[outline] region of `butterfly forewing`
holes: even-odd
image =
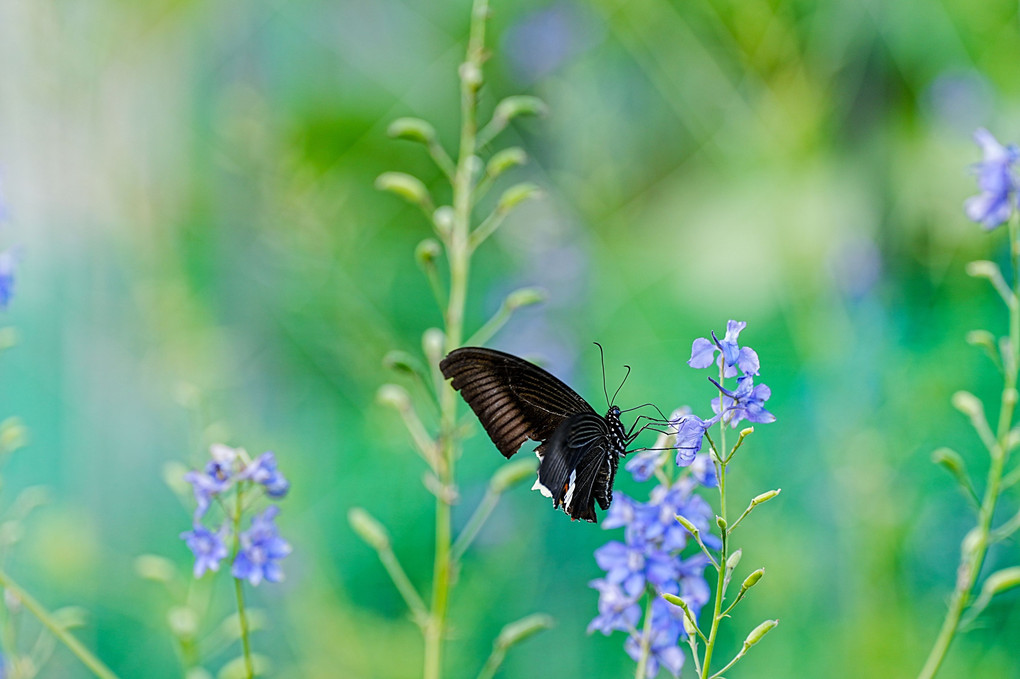
[[[546,371],[531,363],[506,353],[486,348],[466,347],[451,352],[440,364],[442,373],[460,393],[475,413],[492,440],[503,455],[508,458],[515,454],[527,439],[542,441],[549,438],[566,417],[575,414],[595,412],[587,402],[566,385]]]

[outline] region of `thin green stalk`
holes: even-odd
[[[474,0],[472,10],[466,59],[460,70],[461,88],[461,124],[460,145],[453,185],[454,219],[446,248],[450,269],[450,294],[445,315],[447,352],[459,347],[462,341],[464,312],[470,261],[470,228],[472,197],[471,162],[476,150],[477,120],[477,92],[481,82],[481,69],[483,58],[485,22],[488,14],[488,0]],[[451,575],[451,509],[448,498],[441,493],[437,495],[435,516],[436,526],[432,598],[428,621],[425,630],[423,679],[440,679],[442,672],[442,650],[445,631]],[[436,473],[443,488],[453,484],[456,451],[456,399],[452,388],[443,388],[441,394],[441,444]]]
[[[246,613],[241,578],[234,577],[235,594],[237,603],[246,679],[252,679],[254,675],[254,669],[250,646],[249,633],[249,625]],[[235,510],[232,517],[233,521],[233,554],[235,558],[240,549],[240,525],[243,507],[243,492],[239,484],[235,494]]]
[[[917,679],[932,679],[936,675],[959,628],[962,615],[971,601],[973,589],[988,551],[992,519],[1001,488],[1003,471],[1009,455],[1008,438],[1016,404],[1016,390],[1020,357],[1020,309],[1017,304],[1020,299],[1020,239],[1018,235],[1018,217],[1009,219],[1009,244],[1013,275],[1012,297],[1008,301],[1010,317],[1009,334],[1009,355],[1004,366],[1004,384],[995,446],[991,448],[991,461],[988,472],[985,492],[980,506],[976,528],[966,539],[974,541],[963,552],[958,570],[957,580],[943,625]]]
[[[635,679],[645,679],[647,671],[647,664],[649,659],[651,643],[652,613],[652,606],[655,595],[654,593],[647,593],[648,600],[644,614],[644,622],[641,635],[640,648],[640,653],[635,674]]]
[[[721,551],[717,566],[718,575],[712,623],[701,667],[701,679],[709,679],[711,662],[719,626],[723,617],[724,592],[726,585],[725,575],[728,556],[728,541],[727,530],[723,529],[721,533]],[[725,523],[727,517],[726,500],[726,459],[721,456],[726,449],[726,433],[727,419],[724,414],[720,419],[720,437],[719,448],[712,448],[716,458],[720,501],[720,516]],[[720,384],[723,384],[725,361],[720,363]],[[724,401],[724,396],[720,391],[720,410]]]
[[[19,599],[26,609],[30,611],[51,634],[71,651],[93,674],[101,679],[117,679],[117,675],[112,672],[107,666],[84,647],[76,637],[54,620],[52,616],[42,605],[15,583],[5,571],[0,570],[0,587],[9,591]]]

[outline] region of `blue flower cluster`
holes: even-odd
[[[596,562],[605,572],[604,577],[591,581],[590,585],[599,591],[598,614],[589,625],[588,632],[599,631],[607,635],[616,630],[628,632],[625,650],[636,661],[641,654],[642,634],[638,624],[642,616],[641,600],[647,593],[652,595],[649,648],[648,677],[656,676],[661,666],[678,677],[685,657],[676,644],[685,633],[682,622],[683,610],[660,598],[664,592],[682,597],[695,615],[709,599],[710,591],[703,574],[709,559],[701,552],[685,558],[681,556],[691,536],[675,519],[679,513],[708,534],[712,511],[706,501],[692,492],[697,484],[693,477],[685,476],[674,483],[663,483],[655,487],[648,502],[642,503],[619,492],[602,526],[607,529],[624,527],[624,542],[613,540],[595,551]],[[714,536],[708,535],[710,546],[720,547]],[[648,478],[638,473],[635,478]]]
[[[1017,182],[1012,168],[1020,157],[1020,148],[1012,144],[1004,147],[984,128],[975,131],[974,138],[983,151],[983,160],[973,166],[981,193],[965,201],[965,212],[970,220],[981,223],[986,230],[991,230],[1007,221],[1012,214],[1017,201]]]
[[[736,388],[732,391],[710,378],[719,390],[720,396],[712,400],[712,408],[717,417],[706,422],[698,421],[703,425],[702,432],[721,418],[723,422],[730,424],[734,428],[745,419],[753,423],[769,423],[775,421],[775,416],[764,408],[764,402],[771,397],[771,389],[764,384],[754,385],[754,378],[759,375],[760,365],[757,353],[749,347],[740,347],[737,342],[740,333],[746,326],[745,322],[730,320],[723,340],[719,340],[713,331],[711,341],[705,338],[698,338],[693,343],[691,356],[687,364],[694,368],[707,368],[715,362],[722,370],[723,376],[727,378],[739,375]]]
[[[604,521],[603,528],[624,528],[624,541],[611,541],[595,551],[595,560],[605,575],[589,584],[599,592],[598,613],[587,629],[608,635],[617,629],[629,633],[624,650],[638,662],[647,649],[647,677],[655,677],[662,667],[678,677],[685,660],[677,642],[686,637],[682,609],[662,599],[662,593],[682,597],[695,619],[712,594],[703,572],[711,561],[704,550],[687,550],[692,536],[675,518],[681,515],[697,529],[706,550],[721,550],[721,540],[711,533],[713,512],[707,501],[694,492],[698,487],[718,487],[718,460],[709,452],[701,452],[707,429],[720,422],[736,427],[743,419],[754,423],[772,422],[776,418],[763,406],[772,393],[766,385],[753,383],[760,370],[759,356],[752,348],[739,346],[739,335],[747,323],[730,320],[723,340],[711,332],[711,339],[699,338],[693,342],[689,365],[694,368],[719,367],[723,379],[737,377],[733,391],[712,379],[720,395],[711,402],[715,415],[705,421],[685,407],[673,412],[654,446],[636,454],[624,466],[638,483],[658,479],[647,502],[639,502],[619,492]],[[647,623],[648,637],[644,637],[641,600],[646,595],[652,596]],[[675,470],[665,468],[671,451],[675,451],[675,465],[687,470],[674,480]]]
[[[266,452],[251,461],[244,450],[215,444],[211,448],[211,460],[202,471],[191,471],[183,478],[192,485],[196,503],[192,530],[180,535],[195,556],[194,577],[199,578],[207,571],[218,571],[221,561],[229,556],[227,544],[234,527],[240,525],[241,516],[233,514],[251,503],[247,500],[238,501],[235,507],[223,502],[225,519],[219,529],[211,530],[202,523],[214,499],[222,503],[229,490],[239,494],[233,498],[243,498],[255,490],[261,490],[268,498],[281,499],[289,491],[289,483],[279,470],[273,452]],[[265,580],[278,583],[284,577],[278,561],[290,553],[292,547],[279,535],[275,520],[280,508],[272,506],[252,517],[249,529],[236,535],[234,556],[231,571],[234,578],[247,579],[253,586]]]

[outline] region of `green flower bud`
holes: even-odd
[[[765,571],[764,568],[759,568],[747,576],[742,584],[741,589],[745,591],[757,584],[763,576]]]
[[[984,413],[982,402],[970,392],[960,390],[953,394],[951,402],[953,406],[962,413],[970,418],[983,417]]]
[[[527,155],[524,150],[518,147],[511,147],[502,150],[494,154],[489,161],[486,167],[486,173],[489,177],[494,178],[498,177],[504,172],[516,166],[522,165],[527,162]]]
[[[725,533],[727,529],[727,524],[726,520],[722,517],[717,515],[716,518],[716,523],[721,532]]]
[[[452,231],[455,213],[451,206],[441,206],[433,212],[432,219],[437,231],[441,234],[446,235]]]
[[[400,411],[410,408],[411,403],[409,394],[403,387],[393,384],[384,384],[377,390],[377,401],[382,405],[388,406]]]
[[[727,559],[726,564],[727,571],[731,571],[735,569],[739,563],[742,557],[742,549],[737,548]]]
[[[176,576],[176,569],[173,562],[163,557],[150,554],[144,554],[137,557],[134,562],[135,570],[139,577],[157,582],[168,583],[174,580]]]
[[[699,535],[699,530],[687,519],[681,515],[676,515],[675,518],[686,530],[696,537]]]
[[[476,90],[480,87],[483,81],[483,75],[481,70],[478,65],[472,62],[464,62],[458,69],[461,80],[470,88]]]
[[[167,615],[167,621],[173,635],[179,639],[192,639],[197,631],[198,623],[198,618],[195,612],[187,607],[179,606],[170,609]]]
[[[420,266],[424,268],[434,267],[437,259],[441,256],[442,250],[441,246],[435,239],[427,238],[419,243],[415,251],[415,257]]]
[[[499,200],[497,206],[497,210],[507,213],[522,202],[530,198],[540,195],[540,191],[538,187],[531,183],[522,183],[513,186],[504,191]]]
[[[391,138],[402,139],[428,145],[436,140],[436,133],[434,127],[427,122],[418,118],[408,117],[403,117],[395,120],[388,126],[387,133]]]
[[[390,548],[390,537],[384,526],[363,509],[359,507],[352,507],[348,513],[348,521],[355,533],[367,544],[379,552]]]
[[[529,288],[522,288],[514,291],[509,294],[505,301],[506,306],[511,310],[544,302],[547,298],[547,294],[543,289],[531,287]]]
[[[437,328],[429,328],[423,334],[423,352],[431,365],[437,365],[440,361],[444,354],[444,347],[446,339],[443,331]]]
[[[993,262],[985,260],[971,261],[966,266],[966,273],[973,277],[990,279],[988,280],[1002,279],[1001,269]]]
[[[766,620],[760,624],[753,630],[749,634],[745,640],[743,646],[745,650],[756,644],[770,631],[778,625],[779,620]]]
[[[492,477],[489,484],[492,491],[498,494],[504,492],[513,486],[521,482],[534,476],[536,472],[536,465],[534,460],[530,459],[524,459],[501,465]]]
[[[781,489],[773,489],[759,495],[752,499],[752,504],[755,506],[762,504],[772,499],[777,496],[781,493]]]
[[[996,343],[994,335],[990,332],[986,330],[973,330],[967,333],[966,338],[967,343],[976,346],[980,346],[985,348],[992,352],[996,351]]]
[[[1010,567],[995,572],[988,576],[982,588],[982,592],[987,592],[991,595],[995,595],[1013,588],[1020,586],[1020,567]]]
[[[493,118],[500,121],[504,124],[516,117],[529,115],[540,116],[547,114],[548,108],[542,100],[534,96],[522,95],[515,95],[506,98],[499,102],[495,109]]]
[[[497,638],[496,645],[503,648],[507,648],[542,630],[554,627],[554,621],[552,617],[546,614],[536,613],[504,626]]]
[[[383,362],[384,367],[406,375],[414,375],[421,374],[422,370],[417,359],[406,352],[398,350],[393,350],[384,355]]]
[[[377,177],[374,185],[377,189],[391,192],[403,198],[410,203],[419,205],[431,211],[432,207],[431,198],[425,185],[417,178],[409,174],[398,172],[385,172]]]

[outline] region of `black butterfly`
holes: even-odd
[[[612,488],[620,456],[627,454],[626,447],[638,434],[627,434],[620,419],[621,410],[613,404],[603,418],[579,395],[557,378],[534,364],[507,353],[480,347],[464,347],[452,351],[439,363],[442,373],[460,393],[478,417],[493,442],[503,455],[510,459],[527,439],[541,442],[535,451],[541,461],[534,489],[539,490],[574,519],[597,522],[594,506],[595,502],[605,511],[612,501]]]

